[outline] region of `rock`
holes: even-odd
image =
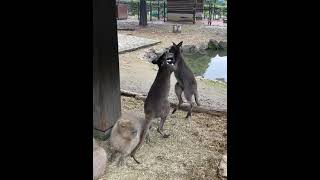
[[[220,177],[221,176],[226,178],[227,176],[227,154],[225,154],[225,156],[224,154],[220,163],[219,170]]]
[[[155,53],[158,57],[163,54],[166,50],[169,50],[169,48],[164,48],[166,49],[162,49],[160,50],[155,52]]]
[[[204,43],[201,43],[198,47],[198,49],[199,53],[204,54],[206,54],[206,50],[208,49],[208,44]]]
[[[211,49],[215,50],[219,49],[219,44],[216,40],[210,39],[208,43],[208,49]]]
[[[227,42],[221,41],[218,43],[219,49],[224,50],[228,49],[227,48]]]
[[[216,80],[221,82],[225,83],[225,79],[223,78],[216,78]]]
[[[196,76],[195,79],[199,80],[203,80],[206,79],[202,76]]]
[[[153,60],[158,57],[156,53],[155,49],[151,48],[152,49],[149,49],[146,51],[141,55],[140,54],[140,59],[144,60],[145,61],[151,62]]]
[[[154,66],[153,69],[153,70],[158,71],[158,66]]]
[[[95,139],[93,139],[93,180],[96,180],[104,174],[106,166],[107,160],[107,155],[105,150],[96,143]]]
[[[182,48],[182,52],[185,53],[194,53],[198,52],[198,48],[194,45],[183,45]]]

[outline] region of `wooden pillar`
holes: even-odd
[[[93,128],[100,131],[105,132],[111,129],[114,124],[121,115],[120,85],[119,70],[118,47],[117,39],[116,4],[115,0],[93,0],[93,30],[94,28],[93,37],[94,50],[93,61]]]

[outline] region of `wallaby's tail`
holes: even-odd
[[[141,164],[141,162],[140,162],[136,159],[134,155],[131,155],[131,156],[135,161],[137,164]]]
[[[197,88],[194,92],[194,96],[197,106],[200,106],[201,105],[199,101],[199,98]]]

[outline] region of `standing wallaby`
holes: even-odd
[[[170,112],[170,104],[168,98],[170,87],[170,77],[172,73],[176,68],[174,64],[174,60],[170,59],[170,55],[168,52],[164,52],[160,57],[152,61],[153,64],[157,64],[159,68],[158,72],[154,81],[150,89],[144,104],[145,122],[145,128],[144,126],[143,131],[139,144],[133,152],[133,157],[138,148],[140,148],[146,137],[150,128],[151,123],[153,118],[161,118],[159,126],[157,130],[164,138],[167,138],[171,135],[163,133],[163,126],[165,121],[167,117]]]
[[[143,128],[145,123],[144,119],[139,117],[132,113],[126,112],[128,113],[123,113],[121,117],[115,124],[112,130],[110,140],[112,154],[111,152],[110,162],[116,159],[117,165],[123,165],[124,161],[124,158],[130,155],[134,148],[138,145]],[[139,164],[141,163],[133,156],[130,156]]]
[[[198,106],[200,106],[197,88],[197,83],[195,79],[194,74],[187,65],[181,52],[181,48],[183,41],[181,41],[177,46],[174,42],[173,45],[169,50],[169,52],[174,54],[175,63],[176,69],[174,72],[177,82],[175,85],[175,92],[178,98],[179,102],[178,106],[174,108],[174,109],[172,113],[173,115],[180,107],[183,102],[182,97],[182,92],[184,92],[184,95],[187,101],[190,105],[190,107],[188,113],[186,117],[191,119],[191,114],[193,106],[192,101],[192,96],[194,95],[195,100]]]

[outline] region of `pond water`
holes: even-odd
[[[205,78],[206,79],[213,80],[217,80],[225,82],[227,82],[227,51],[205,51],[200,53],[188,54],[184,53],[184,56],[187,63],[196,76],[201,76]]]

